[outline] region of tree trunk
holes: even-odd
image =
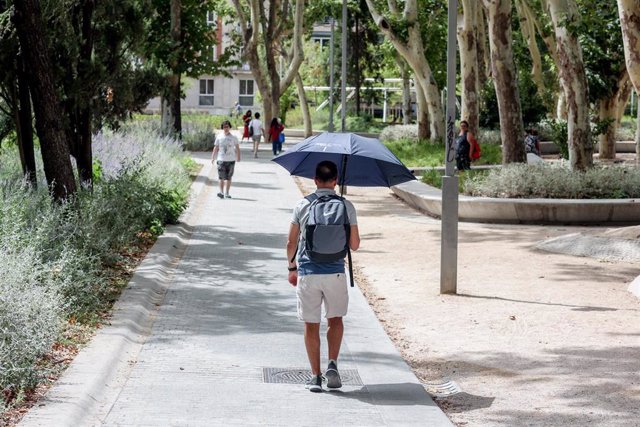
[[[407,36],[395,33],[389,21],[378,12],[376,4],[373,0],[366,0],[370,12],[374,21],[413,70],[416,81],[416,89],[422,89],[427,106],[431,139],[437,141],[443,141],[445,137],[445,124],[444,113],[440,97],[440,93],[425,55],[425,51],[422,39],[421,30],[418,19],[418,6],[416,0],[406,0],[402,18],[407,22]],[[419,137],[427,139],[429,137],[424,133],[425,125],[421,124],[419,128]],[[418,122],[426,116],[422,113],[422,117],[418,115]]]
[[[598,117],[600,121],[609,120],[613,121],[607,126],[607,130],[598,136],[599,148],[599,159],[615,159],[616,155],[615,139],[617,106],[617,94],[609,98],[603,99],[598,102]]]
[[[462,105],[461,118],[469,122],[469,130],[477,134],[479,123],[479,109],[478,98],[479,86],[477,44],[477,4],[475,0],[462,0],[464,14],[458,18],[458,28],[457,35],[460,54],[462,89]]]
[[[92,187],[93,183],[92,132],[92,118],[91,103],[85,102],[78,108],[76,133],[77,149],[75,156],[78,171],[81,183]],[[95,0],[85,0],[82,9],[82,44],[80,48],[80,54],[78,70],[79,74],[87,77],[90,72],[94,43],[94,33],[92,24],[95,5]]]
[[[263,115],[263,121],[267,127],[272,118],[280,115],[280,108],[279,101],[281,94],[285,92],[294,81],[304,57],[302,45],[305,0],[296,0],[293,15],[293,31],[289,32],[290,28],[285,20],[289,15],[289,0],[274,0],[268,3],[261,0],[248,0],[249,17],[241,0],[232,0],[243,37],[243,41],[245,57],[250,66],[254,80],[262,97]],[[289,65],[282,76],[279,72],[276,61],[280,54],[286,58]],[[285,52],[283,41],[286,35],[290,42],[290,52]]]
[[[420,139],[431,140],[432,138],[431,129],[429,125],[429,119],[428,108],[424,90],[420,87],[420,83],[416,81],[416,89],[417,109],[416,114],[418,126],[418,138]]]
[[[493,80],[498,103],[502,144],[502,164],[527,161],[523,143],[524,131],[516,73],[511,42],[512,38],[511,23],[511,0],[483,0],[486,8],[488,21]]]
[[[299,73],[296,77],[295,82],[299,100],[301,110],[303,114],[304,132],[305,137],[308,137],[312,135],[312,127],[311,116],[302,79]]]
[[[477,36],[476,40],[477,44],[476,48],[477,52],[479,88],[483,88],[491,75],[491,62],[489,52],[487,45],[487,28],[485,14],[483,7],[476,7],[477,11],[477,16],[476,20],[477,26]]]
[[[402,83],[402,91],[403,95],[402,99],[403,125],[407,125],[411,124],[413,114],[412,109],[411,87],[410,76],[406,62],[400,57],[396,56],[396,61],[399,67],[401,73]]]
[[[182,113],[180,107],[180,100],[181,96],[180,85],[180,75],[178,59],[179,55],[175,54],[175,59],[171,63],[171,68],[172,74],[169,78],[169,94],[168,105],[171,112],[171,128],[169,134],[179,139],[182,139]],[[173,43],[174,52],[182,49],[182,0],[171,0],[171,39]]]
[[[537,87],[538,92],[542,94],[545,88],[542,77],[542,60],[536,37],[536,25],[534,13],[526,1],[520,0],[515,1],[517,11],[520,19],[520,25],[521,31],[527,43],[527,46],[531,56],[532,66],[531,76]]]
[[[92,115],[89,107],[85,107],[80,111],[78,123],[78,149],[76,157],[76,162],[79,175],[81,182],[86,185],[92,188],[93,182],[93,169],[92,146],[92,125],[91,121]]]
[[[640,108],[637,108],[637,119],[636,123],[637,123],[635,136],[636,152],[636,164],[640,164],[640,124],[640,112]]]
[[[37,180],[35,159],[32,117],[32,108],[27,75],[24,62],[22,56],[18,56],[17,63],[18,82],[17,97],[18,99],[15,119],[18,144],[23,174],[35,189],[37,186]]]
[[[625,109],[620,107],[626,105],[630,93],[629,82],[629,76],[625,69],[617,84],[618,90],[609,98],[599,100],[598,105],[598,120],[602,122],[606,121],[610,122],[605,132],[598,136],[599,148],[599,159],[616,159],[616,134],[621,118],[620,111]]]
[[[360,68],[361,43],[361,39],[359,36],[360,27],[360,23],[358,18],[356,15],[355,22],[355,37],[353,37],[352,47],[353,55],[350,61],[353,61],[355,69],[355,77],[354,82],[355,92],[355,96],[356,116],[360,117],[361,113],[361,94],[362,78]]]
[[[617,2],[623,39],[626,67],[636,92],[640,96],[640,0],[618,0]],[[637,121],[637,127],[635,139],[636,141],[636,162],[640,164],[640,108],[638,108]]]
[[[76,183],[69,155],[69,145],[64,128],[63,120],[59,115],[60,105],[52,74],[53,65],[50,58],[44,32],[44,25],[38,0],[21,0],[14,3],[15,12],[14,17],[20,44],[25,56],[25,61],[29,74],[29,85],[32,96],[36,122],[36,127],[40,142],[45,175],[53,196],[57,200],[63,200],[76,193]]]
[[[563,89],[567,104],[567,110],[569,157],[571,168],[575,170],[584,170],[593,166],[593,147],[590,136],[588,87],[581,49],[576,33],[572,29],[578,24],[579,16],[574,0],[548,0],[548,6],[555,33],[559,63],[559,73],[562,79]]]

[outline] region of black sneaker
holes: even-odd
[[[337,362],[333,360],[330,360],[325,375],[327,379],[327,387],[333,389],[341,388],[342,384],[340,376],[337,367]]]
[[[222,193],[217,193],[217,197],[221,198],[222,199],[224,198],[224,194]]]
[[[323,391],[322,386],[322,376],[320,375],[314,375],[316,376],[312,376],[310,380],[306,382],[306,389],[311,390],[309,391],[317,393]]]

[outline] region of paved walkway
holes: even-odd
[[[206,153],[197,156],[205,166],[194,186],[198,195],[180,226],[170,228],[143,262],[116,309],[112,325],[104,329],[80,355],[42,403],[23,420],[23,425],[190,426],[238,425],[355,426],[430,426],[451,425],[441,410],[436,406],[389,340],[357,287],[350,290],[351,301],[340,362],[346,384],[340,392],[310,393],[302,385],[285,382],[303,379],[308,373],[301,326],[295,315],[295,292],[286,280],[285,242],[292,207],[302,195],[284,169],[269,161],[272,156],[265,149],[257,160],[249,157],[248,144],[243,144],[243,161],[237,165],[231,199],[217,199],[217,182]],[[323,366],[326,362],[326,343],[323,338]]]

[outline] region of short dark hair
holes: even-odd
[[[336,180],[338,176],[338,170],[336,164],[330,161],[323,161],[317,164],[315,176],[319,181],[324,183],[329,181]]]
[[[231,124],[229,120],[224,120],[221,125],[221,128],[224,128],[225,125],[229,126],[231,129]]]
[[[256,119],[260,117],[260,113],[256,112],[255,115],[255,117]]]
[[[469,124],[466,120],[462,120],[460,123],[460,125],[462,125],[465,124],[468,128]]]

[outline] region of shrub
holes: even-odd
[[[478,176],[465,183],[465,193],[470,195],[479,196],[509,198],[556,198],[579,199],[601,199],[636,198],[640,197],[640,169],[620,166],[595,167],[583,172],[579,171],[573,171],[562,165],[538,165],[512,164],[500,169],[493,170],[484,177]]]
[[[415,124],[411,125],[397,125],[389,126],[383,129],[380,133],[379,137],[381,141],[385,142],[389,141],[406,140],[418,140],[418,126]]]
[[[99,134],[94,139],[94,169],[100,172],[92,191],[82,187],[74,198],[62,204],[52,204],[47,188],[42,182],[36,191],[19,179],[20,171],[16,150],[7,150],[0,157],[3,167],[0,176],[0,272],[0,390],[12,385],[17,391],[36,383],[39,375],[35,360],[49,350],[66,318],[73,316],[80,320],[91,318],[92,314],[104,308],[108,295],[107,267],[119,260],[121,251],[136,241],[143,230],[160,233],[164,224],[176,222],[187,203],[190,180],[183,165],[191,163],[175,140],[158,136],[157,132],[144,125],[121,132]],[[44,176],[40,164],[39,177]]]

